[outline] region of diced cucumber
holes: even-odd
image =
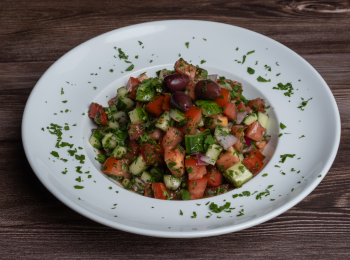
[[[142,173],[142,172],[148,168],[148,166],[143,159],[142,155],[140,154],[136,159],[129,167],[130,172],[134,175],[138,175]]]
[[[123,111],[119,111],[114,113],[113,112],[113,116],[115,120],[117,120],[123,117],[127,117],[127,114]]]
[[[118,95],[117,96],[116,106],[122,110],[125,111],[130,109],[134,104],[134,103],[131,99],[127,97],[127,93],[128,93],[125,87],[122,87],[117,90]]]
[[[169,111],[165,111],[160,117],[156,124],[155,125],[157,128],[166,132],[169,128],[169,127],[171,124],[170,114]]]
[[[208,149],[205,155],[207,157],[211,159],[212,165],[214,165],[218,158],[223,148],[219,145],[215,144],[211,144]]]
[[[229,134],[230,132],[230,128],[224,127],[221,126],[221,125],[217,125],[219,126],[216,126],[214,133],[214,135],[215,137],[219,135],[225,135],[225,133]]]
[[[118,106],[118,108],[122,109],[120,110],[126,111],[133,107],[134,103],[135,102],[130,99],[131,98],[125,97],[119,97],[119,95],[116,102],[116,106]]]
[[[116,141],[112,139],[113,135],[113,133],[107,133],[102,140],[102,146],[107,149],[114,149],[116,147],[117,143]]]
[[[166,69],[162,69],[164,70],[160,70],[159,73],[160,74],[156,73],[158,74],[158,78],[161,80],[163,80],[166,76],[170,74],[171,71]]]
[[[141,176],[141,179],[146,183],[151,183],[152,181],[152,177],[148,172],[144,171]]]
[[[122,157],[126,152],[127,154],[127,149],[125,147],[121,146],[116,146],[113,151],[112,153],[112,157],[122,158]]]
[[[129,189],[132,185],[132,181],[130,179],[126,179],[126,178],[122,181],[122,185],[123,185],[125,189]]]
[[[206,135],[204,134],[198,133],[200,134],[190,135],[185,135],[185,139],[186,151],[188,154],[199,152],[203,152],[204,150],[204,141],[206,137]]]
[[[181,184],[182,180],[181,178],[177,178],[171,175],[164,175],[163,180],[164,183],[166,187],[167,188],[171,190],[175,190],[179,188]]]
[[[119,123],[118,122],[114,120],[113,122],[111,121],[108,122],[109,127],[113,129],[118,129],[119,127]]]
[[[186,119],[184,115],[184,113],[183,113],[177,109],[175,108],[171,108],[170,111],[170,117],[174,120],[178,122],[180,122]]]
[[[242,153],[238,153],[238,156],[241,162],[244,160],[244,157]]]
[[[153,167],[150,171],[150,175],[156,179],[158,181],[159,181],[163,180],[164,170],[164,168],[157,166]]]
[[[267,127],[267,123],[269,118],[268,115],[265,114],[259,111],[258,111],[257,115],[258,119],[258,121],[263,128],[264,126],[265,130]]]
[[[249,125],[258,120],[257,115],[255,113],[247,115],[243,121],[243,122],[245,125]]]
[[[125,87],[122,87],[117,90],[118,97],[127,97],[127,94],[128,92]]]
[[[198,106],[201,108],[203,115],[207,117],[213,115],[222,113],[222,109],[221,108],[218,104],[213,101],[201,100],[197,100],[196,102],[197,106]]]
[[[102,147],[101,144],[101,142],[97,139],[99,138],[97,138],[93,135],[92,134],[89,140],[90,143],[93,147],[98,149]]]
[[[155,88],[157,84],[160,84],[159,80],[156,78],[149,78],[151,79],[146,79],[141,83],[137,89],[136,94],[136,100],[139,101],[143,102],[152,101],[156,93],[155,92]]]
[[[203,127],[204,125],[204,123],[203,116],[199,124],[198,123],[198,127]]]
[[[132,124],[135,124],[142,123],[148,119],[147,113],[146,112],[144,108],[138,107],[128,113]]]
[[[229,168],[225,171],[224,175],[235,187],[239,187],[248,181],[253,177],[253,174],[240,162]]]

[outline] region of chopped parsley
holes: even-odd
[[[266,173],[261,176],[264,177],[268,176],[268,174]]]
[[[180,210],[180,214],[182,217],[183,213],[182,210]]]
[[[193,212],[193,216],[190,217],[192,218],[196,218],[197,217],[197,213],[195,212]]]
[[[271,72],[271,66],[266,65],[264,66],[266,70],[267,68],[269,72],[270,70]]]
[[[56,151],[52,151],[50,154],[55,157],[58,158],[59,156],[59,155]]]
[[[257,78],[258,83],[259,82],[271,82],[270,78],[269,80],[267,80],[265,79],[260,76]]]
[[[62,174],[66,174],[68,171],[66,167],[64,172],[63,170],[62,173]]]
[[[255,52],[255,50],[251,51],[246,54],[249,55]]]
[[[312,100],[312,98],[311,98],[307,100],[302,102],[302,105],[296,108],[300,108],[303,112],[304,111],[304,107],[307,105],[310,100]],[[304,100],[303,97],[302,100]]]
[[[115,71],[112,69],[108,70],[112,73]]]
[[[126,71],[130,71],[134,69],[134,65],[132,63],[126,70]]]
[[[280,155],[280,157],[282,160],[278,162],[283,163],[286,161],[287,157],[292,158],[294,158],[295,154],[283,154],[285,155]]]
[[[302,138],[306,137],[304,136],[306,135],[303,135],[299,137],[299,139]]]
[[[248,66],[247,71],[249,74],[254,74],[255,72],[255,70],[249,67]]]
[[[83,186],[75,185],[74,188],[77,189],[83,189],[85,187]]]
[[[189,42],[186,42],[185,44],[188,49],[189,47]]]
[[[280,127],[283,131],[286,127],[283,123],[280,123]]]
[[[278,73],[278,74],[275,75],[278,76],[282,73]]]
[[[294,89],[291,83],[288,83],[284,85],[282,83],[278,83],[277,86],[278,87],[273,87],[273,89],[282,90],[286,90],[288,91],[284,93],[284,95],[289,97],[293,94],[295,93],[292,92]]]
[[[201,60],[201,64],[203,64],[207,62],[205,60]]]

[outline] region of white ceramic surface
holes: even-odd
[[[68,206],[83,215],[102,224],[125,231],[150,236],[186,238],[219,235],[244,229],[264,222],[286,211],[307,196],[322,180],[334,161],[340,140],[340,118],[336,103],[328,86],[319,74],[303,59],[291,50],[275,41],[257,33],[237,27],[218,23],[198,21],[177,20],[153,22],[126,27],[103,34],[80,45],[63,56],[48,69],[35,86],[27,102],[23,117],[22,128],[23,145],[30,165],[43,184],[59,199]],[[265,98],[271,107],[268,112],[271,119],[267,131],[274,137],[265,153],[271,160],[262,172],[241,188],[216,197],[192,201],[164,201],[147,198],[123,189],[100,173],[100,164],[94,160],[95,154],[88,141],[93,124],[87,116],[88,105],[93,101],[106,106],[109,99],[115,95],[118,87],[125,85],[130,76],[136,76],[145,71],[150,76],[155,76],[155,71],[164,68],[171,68],[180,54],[186,60],[198,65],[203,58],[207,62],[202,65],[211,74],[215,73],[242,82],[245,96],[250,99],[258,97]],[[46,128],[51,122],[63,126],[68,123],[70,131],[63,131],[63,140],[83,149],[77,153],[86,155],[85,163],[81,164],[67,153],[68,148],[55,148],[56,136],[50,134]],[[236,209],[229,213],[223,212],[207,218],[209,210],[208,201],[221,205],[228,201]],[[255,196],[231,198],[233,194],[249,191],[262,193],[270,185],[274,185],[270,190],[270,195],[257,200]],[[284,96],[284,91],[271,89],[280,82],[293,84],[295,94],[290,97]],[[114,47],[121,48],[136,67],[130,73],[124,70],[130,65],[118,58],[118,52]],[[295,158],[287,158],[286,163],[279,163],[281,154],[296,154]],[[298,109],[303,98],[308,99],[312,97],[304,111]],[[53,157],[50,151],[57,151],[61,157],[69,160],[64,162]],[[272,81],[263,83],[257,81],[258,75]],[[254,75],[247,74],[247,66],[256,70]],[[76,166],[82,166],[81,170],[90,174],[76,172]],[[279,129],[280,121],[288,127],[284,130]],[[239,64],[235,60],[241,61],[246,54],[245,64]],[[85,189],[75,189],[74,185],[82,185]],[[291,133],[278,138],[278,133]],[[245,215],[237,216],[243,208]],[[80,176],[83,181],[79,183],[75,180]],[[263,66],[271,66],[271,73]],[[256,52],[246,56],[252,49]],[[262,177],[263,173],[268,173],[268,177]],[[191,218],[195,210],[197,217]],[[66,167],[68,172],[62,175]],[[189,42],[189,49],[184,43]],[[179,214],[182,209],[183,217]]]

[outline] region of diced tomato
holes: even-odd
[[[245,136],[246,136],[251,139],[255,141],[260,142],[265,134],[266,133],[266,129],[260,125],[261,124],[257,121],[254,122],[248,126],[247,131],[246,129]]]
[[[164,150],[171,149],[175,148],[179,142],[180,143],[183,140],[184,136],[182,132],[178,128],[174,127],[169,127],[169,128],[165,135],[163,139],[162,144]]]
[[[261,151],[255,150],[259,152],[259,153],[255,152],[255,154],[253,151],[249,153],[249,155],[246,159],[245,157],[242,163],[249,169],[250,173],[251,171],[254,175],[255,174],[262,170],[263,166],[263,163],[261,159],[260,154],[262,155],[260,152]]]
[[[262,161],[266,158],[265,157],[258,149],[255,148],[254,147],[250,153],[250,157],[252,154],[253,156],[258,158],[258,159]]]
[[[217,165],[220,171],[222,172],[233,166],[235,164],[240,161],[233,148],[231,146],[230,148],[221,152],[217,161],[216,162]]]
[[[130,151],[131,149],[131,154],[136,155],[138,155],[140,152],[140,146],[137,141],[133,140],[131,140],[129,146]]]
[[[189,110],[185,113],[185,117],[187,120],[187,134],[196,134],[197,132],[197,127],[200,122],[202,118],[202,113],[200,108],[193,106],[191,106]]]
[[[167,195],[167,190],[164,184],[165,183],[153,183],[152,186],[152,188],[154,192],[154,198],[157,199],[166,200],[167,198],[166,193]]]
[[[152,189],[152,184],[148,183],[146,183],[145,186],[145,191],[144,196],[152,198],[154,197],[154,193]]]
[[[177,128],[184,134],[182,135],[187,135],[187,125],[183,125],[185,126],[179,127]]]
[[[170,99],[171,95],[167,93],[166,93],[164,97],[163,105],[162,106],[162,110],[167,111],[169,111],[171,107],[170,106]]]
[[[185,172],[184,159],[185,155],[185,151],[181,146],[176,147],[178,148],[172,149],[166,149],[164,155],[164,160],[166,163],[173,176],[178,177],[183,176]]]
[[[102,107],[96,114],[96,115],[94,119],[95,123],[98,124],[104,125],[108,125],[108,121],[107,116],[104,110],[103,109]]]
[[[203,178],[203,177],[207,172],[206,166],[204,165],[198,165],[198,160],[193,158],[189,158],[185,160],[185,165],[188,175],[188,179],[191,180],[195,180]]]
[[[132,140],[136,139],[141,135],[143,134],[143,128],[144,130],[143,126],[140,125],[142,124],[133,124],[135,125],[130,125],[130,129],[128,131],[130,138],[130,140]]]
[[[144,74],[140,74],[140,75],[137,79],[141,82],[146,79],[148,79],[148,75],[147,77],[146,73],[142,73]]]
[[[216,126],[221,125],[223,127],[227,127],[228,125],[228,118],[224,116],[217,115],[213,115],[213,116],[208,117],[206,122],[206,126],[211,129],[215,129]]]
[[[124,154],[123,157],[130,160],[131,161],[134,159],[135,155],[131,154],[133,153],[128,152]]]
[[[190,78],[194,78],[196,70],[196,67],[192,65],[191,65],[187,62],[182,59],[179,59],[175,64],[174,66],[176,73],[183,74],[184,74],[190,77]]]
[[[137,86],[141,81],[135,78],[131,77],[130,76],[128,83],[127,81],[126,89],[128,92],[132,92],[129,95],[130,98],[135,99],[136,97],[136,92]]]
[[[216,102],[220,107],[224,107],[227,103],[229,103],[231,99],[230,93],[230,90],[223,88],[221,88],[221,95],[216,99],[213,101]]]
[[[223,113],[232,121],[236,120],[238,112],[236,108],[236,105],[234,103],[230,102],[229,102],[224,106]]]
[[[207,184],[208,180],[207,176],[204,176],[203,178],[196,180],[187,180],[188,190],[191,196],[191,200],[199,199],[203,197]]]
[[[233,126],[232,129],[233,134],[237,139],[238,137],[238,141],[234,144],[234,148],[240,152],[240,154],[243,150],[244,144],[246,142],[244,138],[244,130],[243,126],[239,125],[235,125],[237,126]]]
[[[208,172],[208,185],[215,187],[220,185],[222,177],[222,176],[221,172],[216,169],[212,167],[209,167]]]
[[[102,106],[96,103],[91,103],[88,113],[89,117],[93,119],[94,119],[98,111],[103,108]]]
[[[246,105],[242,102],[244,101],[240,101],[239,105],[237,107],[238,112],[244,112],[251,113],[252,111],[250,107],[248,106],[244,106]]]
[[[199,128],[201,132],[203,132],[207,129],[205,127],[201,127]]]
[[[221,185],[217,187],[207,188],[206,187],[205,194],[205,195],[210,196],[214,196],[223,194],[229,191],[229,184],[223,184],[225,185]]]
[[[196,83],[195,81],[190,81],[187,87],[186,88],[187,92],[188,90],[188,94],[187,94],[190,98],[193,101],[197,100],[196,99],[195,91]]]
[[[153,101],[148,102],[147,107],[146,105],[146,110],[150,113],[154,114],[158,116],[162,114],[163,112],[162,105],[163,107],[164,96],[160,95],[156,95],[155,97],[154,95]]]
[[[157,145],[147,143],[141,147],[141,153],[143,158],[147,165],[148,164],[153,165],[157,163],[158,164],[162,164],[163,162],[163,160],[159,153],[155,150],[157,149],[156,147]]]
[[[102,170],[103,173],[110,175],[114,175],[120,177],[124,177],[128,174],[126,169],[123,169],[123,164],[129,165],[129,160],[127,159],[118,159],[115,157],[109,157],[105,162],[103,165]]]
[[[108,101],[108,104],[109,106],[116,105],[116,101],[118,99],[115,97],[111,99]]]
[[[259,98],[256,98],[256,99],[249,101],[248,106],[254,111],[259,111],[264,113],[267,112],[263,109],[265,109],[265,101]]]
[[[262,142],[258,142],[255,144],[258,149],[264,149],[265,145],[266,147],[267,142],[265,141],[260,141]]]
[[[226,83],[227,81],[231,86],[236,96],[234,99],[236,100],[240,100],[240,98],[242,91],[242,84],[240,82],[229,80],[231,79],[226,79]]]

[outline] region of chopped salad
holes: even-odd
[[[96,158],[102,165],[102,172],[109,177],[120,182],[125,188],[151,198],[162,199],[192,200],[225,193],[244,184],[263,169],[265,156],[261,153],[271,137],[266,132],[268,118],[265,101],[259,98],[249,100],[244,97],[241,83],[215,75],[209,75],[205,69],[190,64],[181,58],[176,62],[173,70],[164,69],[157,72],[157,77],[150,78],[144,73],[137,78],[130,77],[126,86],[117,89],[117,96],[108,101],[108,108],[95,103],[91,103],[88,115],[97,125],[88,141],[99,151]]]

